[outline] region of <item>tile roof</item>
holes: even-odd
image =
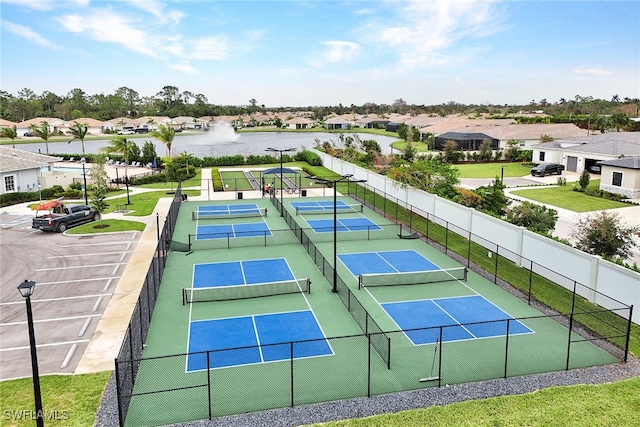
[[[622,168],[632,169],[636,169],[640,170],[640,156],[634,156],[632,157],[627,157],[616,159],[609,160],[598,162],[598,164],[603,165],[612,166]]]

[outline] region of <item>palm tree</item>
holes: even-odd
[[[133,141],[127,140],[127,138],[123,136],[117,136],[110,141],[108,145],[100,148],[99,150],[108,154],[115,153],[120,154],[124,157],[125,163],[125,182],[127,190],[127,205],[130,205],[128,181],[128,171],[129,157]]]
[[[45,141],[46,147],[46,154],[49,155],[48,139],[49,139],[51,135],[49,130],[49,126],[47,121],[43,121],[39,127],[34,124],[30,126],[30,128],[34,134]]]
[[[88,132],[88,124],[85,123],[81,124],[76,121],[73,126],[69,129],[73,136],[69,143],[77,139],[81,140],[82,148],[82,155],[84,156],[85,153],[84,140]]]
[[[6,138],[10,138],[12,141],[12,148],[15,148],[15,139],[17,136],[17,128],[15,124],[13,127],[9,128],[2,128],[0,131],[0,137]]]
[[[175,136],[175,130],[168,124],[160,124],[157,130],[150,132],[150,135],[161,141],[166,145],[167,149],[168,157],[171,157],[171,148],[172,142]]]

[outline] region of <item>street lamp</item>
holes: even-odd
[[[118,168],[119,167],[115,167],[116,177],[116,183],[118,191],[120,189],[119,185]]]
[[[337,188],[337,184],[341,182],[349,182],[362,183],[367,181],[365,180],[351,180],[352,174],[344,175],[339,178],[334,180],[310,177],[315,181],[324,185],[332,184],[334,192],[333,221],[333,248],[334,262],[332,290],[334,293],[338,293],[337,284]]]
[[[282,153],[285,152],[294,152],[298,150],[295,148],[282,149],[278,149],[270,147],[269,147],[264,151],[275,152],[279,152],[280,154],[280,192],[281,198],[280,196],[281,202],[281,217],[283,214],[282,209],[284,209],[283,198],[283,164]]]
[[[35,336],[32,311],[31,302],[30,298],[34,291],[36,282],[26,280],[17,287],[20,293],[26,299],[27,314],[27,318],[29,335],[31,354],[32,369],[36,417],[36,425],[40,427],[44,426],[44,414],[42,409],[42,405],[37,358]]]
[[[83,156],[80,161],[82,165],[83,174],[84,188],[83,186],[84,193],[85,205],[88,205],[87,188],[86,174],[85,167],[86,160]]]

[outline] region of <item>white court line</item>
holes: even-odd
[[[118,265],[127,264],[125,263],[110,263],[106,264],[85,265],[73,266],[60,267],[48,268],[36,269],[32,271],[42,271],[61,270],[67,269],[84,268],[103,267],[107,266]]]
[[[52,322],[64,320],[73,320],[84,319],[88,317],[100,317],[102,314],[95,314],[93,315],[74,316],[46,319],[34,320],[34,323],[39,323]],[[0,326],[13,326],[18,325],[27,324],[27,321],[19,321],[21,322],[0,323]]]
[[[100,301],[104,296],[111,296],[111,294],[93,294],[91,295],[86,295],[66,297],[53,298],[41,299],[32,299],[32,303],[35,304],[41,302],[47,302],[56,301],[69,300],[78,299],[93,298],[98,297]],[[6,302],[0,303],[0,306],[11,305],[24,304],[24,301],[18,301],[16,302]]]
[[[61,369],[63,369],[67,367],[70,360],[74,353],[77,348],[77,343],[74,343],[71,347],[61,366]]]
[[[58,346],[62,345],[75,344],[87,343],[91,340],[87,339],[72,341],[60,342],[56,343],[40,344],[36,345],[36,348],[40,348]],[[23,350],[30,349],[30,346],[23,346],[19,347],[0,348],[0,352]]]
[[[80,279],[67,280],[63,281],[49,282],[38,282],[37,284],[38,286],[47,285],[66,284],[70,283],[95,281],[106,280],[110,281],[114,279],[118,279],[120,277],[118,276],[114,277],[102,277],[98,278]]]
[[[128,253],[132,253],[132,251],[117,251],[119,252],[115,252],[93,253],[79,254],[73,255],[51,256],[47,257],[47,259],[69,258],[74,258],[88,256],[116,255],[121,254],[123,255],[123,256]]]

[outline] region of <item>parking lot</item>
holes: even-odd
[[[103,312],[109,301],[141,234],[137,232],[76,236],[37,231],[30,228],[31,216],[1,214],[0,219],[0,361],[0,380],[31,376],[30,352],[25,302],[16,287],[25,280],[36,281],[35,291],[31,299],[32,304],[40,374],[73,373],[85,350]]]

